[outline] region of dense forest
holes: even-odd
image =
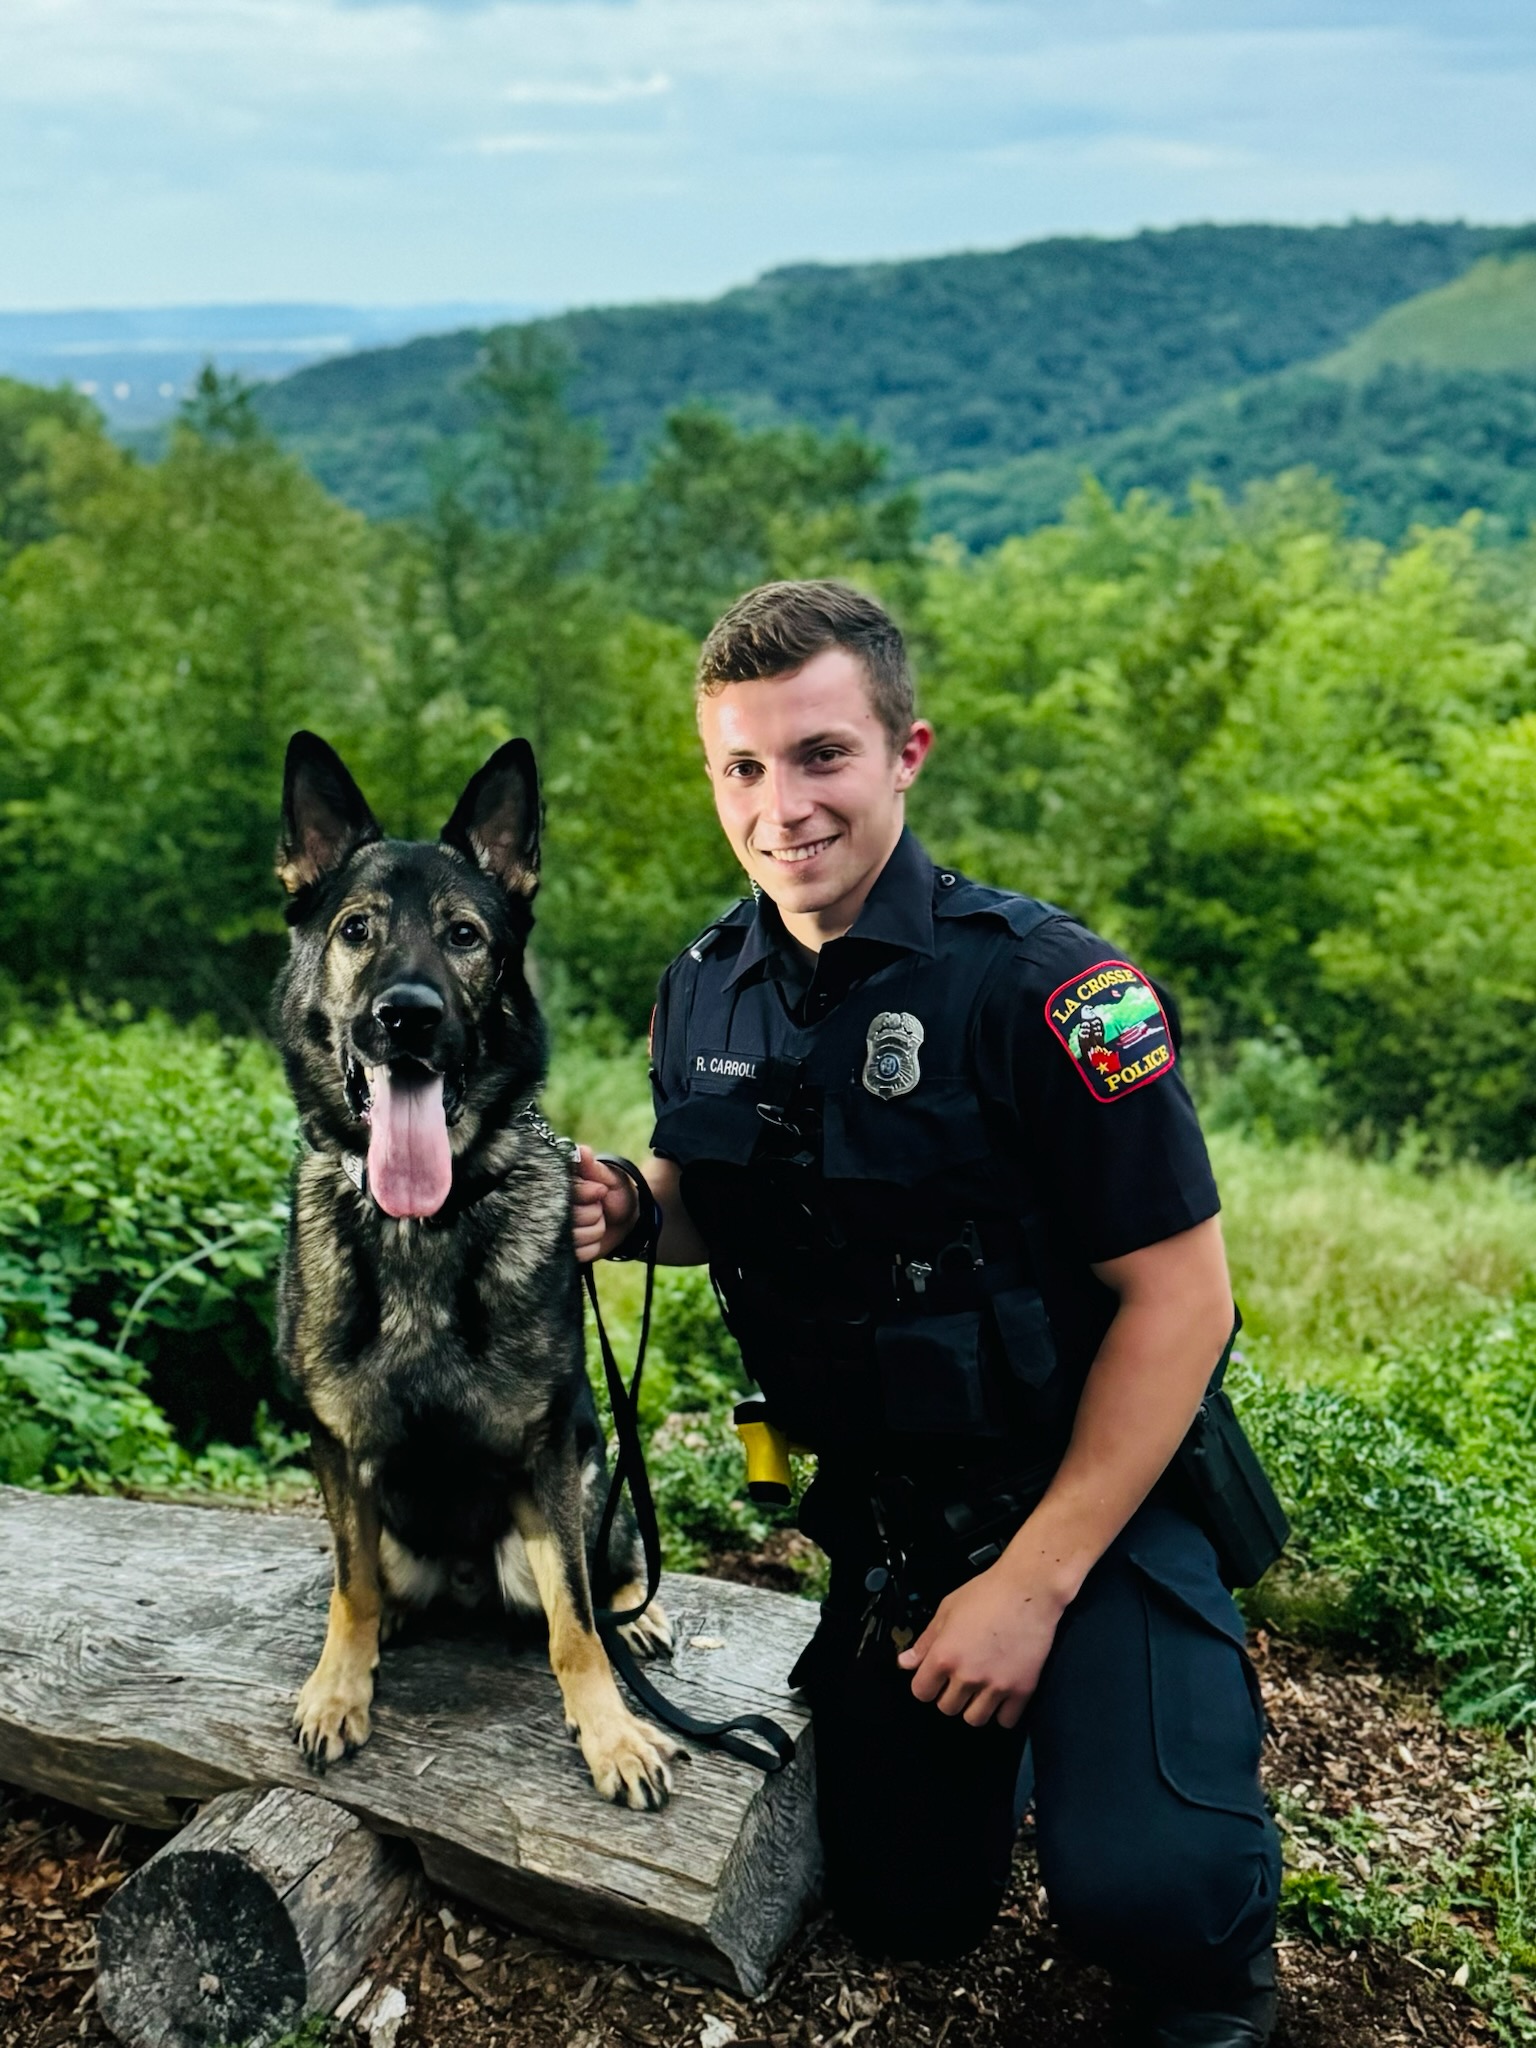
[[[1489,516],[1492,531],[1522,533],[1536,511],[1532,456],[1536,449],[1536,254],[1521,233],[1453,281],[1395,305],[1326,359],[1192,399],[1141,425],[979,468],[957,468],[923,480],[924,525],[982,547],[1052,520],[1088,473],[1116,494],[1137,486],[1175,497],[1195,478],[1228,490],[1306,464],[1331,478],[1345,499],[1352,531],[1396,541],[1416,523],[1445,524],[1476,508]]]
[[[1065,449],[1052,449],[974,471],[954,470],[923,480],[924,525],[981,549],[1053,521],[1088,475],[1116,495],[1141,487],[1178,501],[1190,481],[1199,479],[1229,492],[1303,464],[1330,478],[1341,495],[1352,532],[1395,542],[1416,524],[1445,525],[1474,510],[1484,512],[1500,532],[1523,533],[1536,515],[1536,370],[1486,372],[1388,364],[1361,382],[1299,370],[1176,407],[1153,422]]]
[[[1536,1097],[1536,962],[1527,905],[1536,881],[1530,778],[1536,754],[1536,550],[1480,548],[1470,527],[1423,531],[1395,548],[1348,536],[1334,493],[1298,474],[1232,502],[1198,487],[1184,510],[1088,488],[1060,522],[980,554],[918,544],[915,504],[865,442],[792,428],[744,429],[695,408],[676,413],[639,478],[610,484],[597,432],[565,410],[562,361],[538,331],[514,330],[494,347],[474,387],[480,425],[472,450],[438,471],[427,516],[378,527],[337,503],[267,436],[246,394],[210,379],[157,466],[121,452],[74,402],[10,386],[0,411],[0,535],[0,948],[9,987],[29,997],[75,991],[256,1028],[282,941],[270,859],[279,764],[288,732],[307,723],[340,743],[392,830],[434,833],[471,768],[512,730],[532,738],[545,774],[550,826],[538,948],[552,1005],[627,1035],[643,1026],[658,967],[738,889],[699,771],[690,697],[691,651],[718,605],[765,574],[846,571],[882,590],[909,627],[940,742],[913,809],[935,852],[983,876],[1064,902],[1175,984],[1200,1042],[1219,1063],[1252,1046],[1288,1068],[1315,1128],[1402,1130],[1499,1161],[1527,1156]]]
[[[703,401],[748,429],[796,422],[826,433],[851,430],[887,448],[898,480],[987,467],[1036,450],[1066,447],[1154,420],[1170,408],[1336,352],[1389,308],[1454,280],[1508,236],[1462,225],[1357,223],[1342,227],[1192,227],[1123,239],[1059,238],[1000,252],[857,266],[806,265],[778,271],[709,303],[640,306],[570,313],[537,326],[571,359],[570,406],[602,432],[614,476],[636,476],[673,409]],[[269,426],[339,496],[372,515],[422,511],[428,498],[426,458],[476,427],[473,382],[484,335],[469,331],[323,363],[264,390],[258,405]]]

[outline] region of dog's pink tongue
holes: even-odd
[[[379,1206],[392,1217],[424,1217],[435,1213],[445,1202],[452,1184],[452,1165],[443,1100],[443,1076],[409,1065],[394,1069],[379,1067],[369,1070],[369,1084],[372,1100],[368,1171],[369,1189]]]

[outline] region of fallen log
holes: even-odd
[[[385,1649],[369,1745],[325,1777],[323,1792],[380,1832],[409,1837],[434,1881],[532,1931],[617,1959],[671,1964],[725,1985],[756,1991],[814,1896],[819,1870],[807,1712],[783,1684],[817,1617],[809,1603],[752,1588],[669,1573],[661,1590],[677,1635],[676,1659],[657,1670],[663,1689],[707,1719],[753,1710],[779,1718],[800,1744],[794,1764],[773,1777],[702,1748],[680,1772],[676,1797],[662,1814],[636,1813],[601,1802],[564,1730],[559,1697],[542,1645],[511,1651],[501,1635],[424,1636]],[[191,1804],[249,1783],[317,1790],[288,1738],[290,1706],[322,1643],[330,1569],[328,1530],[320,1520],[105,1499],[51,1497],[0,1487],[0,1778],[113,1817],[163,1827],[179,1826]]]
[[[97,2005],[104,2023],[129,2048],[206,2048],[209,2043],[266,2044],[312,2015],[332,2012],[406,1905],[419,1878],[419,1864],[407,1844],[377,1835],[335,1802],[290,1789],[251,1787],[219,1796],[119,1888],[101,1915],[98,1930]]]

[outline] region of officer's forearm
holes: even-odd
[[[680,1190],[680,1170],[675,1162],[652,1154],[644,1160],[642,1170],[662,1213],[663,1221],[658,1250],[658,1262],[665,1265],[684,1266],[707,1263],[707,1249],[684,1205]]]
[[[1006,1550],[1000,1567],[1070,1604],[1089,1571],[1150,1492],[1186,1434],[1231,1330],[1232,1301],[1219,1225],[1215,1218],[1183,1234],[1095,1269],[1120,1296],[1120,1306],[1089,1372],[1068,1451],[1045,1496]]]

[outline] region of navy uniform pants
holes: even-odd
[[[823,1623],[795,1674],[812,1705],[828,1899],[842,1928],[867,1953],[912,1960],[947,1960],[977,1945],[992,1924],[1007,1885],[1017,1822],[1015,1794],[1027,1740],[1031,1749],[1040,1869],[1056,1921],[1077,1952],[1148,1994],[1216,2005],[1251,1986],[1251,1971],[1274,1938],[1280,1848],[1258,1784],[1263,1719],[1237,1608],[1220,1581],[1209,1540],[1184,1514],[1155,1500],[1143,1507],[1092,1572],[1062,1621],[1034,1699],[1019,1729],[973,1728],[915,1700],[890,1651],[857,1654],[867,1559],[836,1556]]]

